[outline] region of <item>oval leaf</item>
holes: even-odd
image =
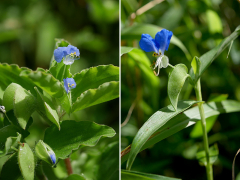
[[[187,77],[190,76],[187,74],[188,70],[187,67],[183,64],[179,64],[175,66],[175,67],[172,71],[169,76],[168,83],[168,96],[172,105],[173,106],[176,111],[177,109],[178,99],[179,95]]]
[[[19,87],[15,92],[13,104],[14,113],[17,119],[20,126],[24,129],[25,129],[28,121],[33,112],[35,111],[37,104],[36,104],[37,102],[34,96],[29,92],[23,88],[21,87]]]
[[[74,102],[72,108],[72,112],[73,112],[84,109],[85,108],[111,100],[119,97],[119,82],[113,81],[112,82],[108,82],[103,84],[96,89],[90,89],[81,94],[81,96],[77,98],[76,102]]]
[[[29,78],[32,82],[40,88],[45,91],[52,96],[57,98],[61,98],[64,94],[66,94],[65,90],[63,86],[60,82],[59,80],[58,80],[50,74],[46,73],[48,72],[39,71],[35,71],[27,70],[21,72],[20,76],[23,77]]]
[[[127,169],[130,170],[133,163],[137,155],[140,151],[142,147],[147,141],[151,136],[153,134],[160,128],[165,124],[171,119],[178,114],[182,112],[194,104],[198,102],[196,101],[179,101],[178,107],[179,108],[175,111],[171,105],[168,106],[161,109],[152,115],[144,124],[140,129],[134,139],[132,144],[131,149],[127,163]]]
[[[94,67],[81,71],[80,73],[74,74],[73,78],[75,81],[77,85],[76,88],[72,89],[71,92],[73,103],[74,103],[79,96],[86,91],[90,89],[95,89],[99,87],[101,85],[107,82],[115,81],[119,81],[119,67],[118,67],[111,65],[102,65],[100,66]]]
[[[16,92],[17,88],[21,87],[21,86],[15,83],[11,83],[6,89],[3,96],[3,104],[5,107],[6,112],[12,109],[13,109],[13,105],[15,90]]]
[[[19,167],[23,176],[25,180],[34,180],[34,170],[35,166],[34,161],[34,156],[32,151],[27,143],[22,143],[24,144],[19,145],[18,158]]]
[[[103,125],[99,125],[93,122],[87,121],[82,121],[78,122],[67,120],[69,121],[63,121],[61,124],[61,128],[60,132],[56,127],[57,126],[52,126],[46,130],[44,140],[45,144],[46,143],[52,148],[58,158],[64,159],[74,150],[78,149],[80,145],[89,146],[95,146],[96,144],[102,136],[105,137],[112,137],[116,134],[114,130],[111,128],[107,126]]]

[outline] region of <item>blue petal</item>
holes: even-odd
[[[141,49],[147,52],[155,51],[157,54],[159,50],[157,49],[159,49],[155,42],[155,40],[148,34],[142,34],[141,40],[140,40],[139,44]]]
[[[52,153],[51,152],[50,157],[54,165],[56,162],[56,157],[54,153]]]
[[[54,50],[54,59],[59,63],[60,63],[63,57],[63,52],[61,48],[58,48]]]
[[[164,52],[166,49],[167,51],[170,43],[170,40],[172,36],[173,33],[172,32],[165,29],[164,29],[160,31],[155,35],[155,41],[157,45],[164,55]]]
[[[67,79],[63,79],[64,83],[64,87],[67,93],[69,93],[70,90],[76,87],[76,83],[74,79],[72,78],[65,78]]]
[[[76,51],[76,56],[79,56],[80,54],[80,52],[78,48],[74,46],[70,45],[68,45],[67,49],[68,47],[68,54],[75,53]]]

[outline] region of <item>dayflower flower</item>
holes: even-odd
[[[67,65],[71,65],[74,61],[75,60],[79,59],[80,53],[79,49],[77,47],[70,45],[66,46],[68,47],[58,47],[58,48],[54,50],[54,57],[57,62],[60,63],[62,60],[63,58],[63,63]]]
[[[74,79],[72,78],[65,78],[67,79],[63,79],[64,83],[64,87],[67,93],[69,93],[71,89],[72,89],[76,87],[76,83]]]
[[[168,49],[170,42],[170,40],[173,34],[172,32],[165,29],[160,30],[162,31],[157,32],[154,39],[148,34],[143,34],[139,43],[141,49],[147,52],[149,52],[154,51],[153,55],[154,57],[158,57],[157,61],[156,61],[154,69],[158,67],[158,71],[157,76],[159,75],[160,70],[162,67],[165,68],[169,65],[169,61],[168,57],[164,55],[165,50],[169,50]]]

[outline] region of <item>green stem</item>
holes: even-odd
[[[203,106],[203,102],[199,102],[201,103],[198,103],[199,110],[201,118],[202,129],[203,133],[203,142],[206,155],[206,159],[207,165],[206,164],[207,178],[209,180],[213,180],[213,174],[212,165],[210,163],[209,150],[208,139],[206,127],[206,121]],[[195,86],[195,90],[196,96],[198,101],[202,101],[202,96],[201,89],[200,78]]]
[[[61,80],[63,81],[64,75],[65,75],[66,65],[64,65],[64,70],[63,71]]]

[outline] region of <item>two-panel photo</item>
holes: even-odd
[[[240,180],[240,127],[240,0],[235,0],[69,0],[62,1],[52,0],[1,0],[0,5],[0,180]]]

